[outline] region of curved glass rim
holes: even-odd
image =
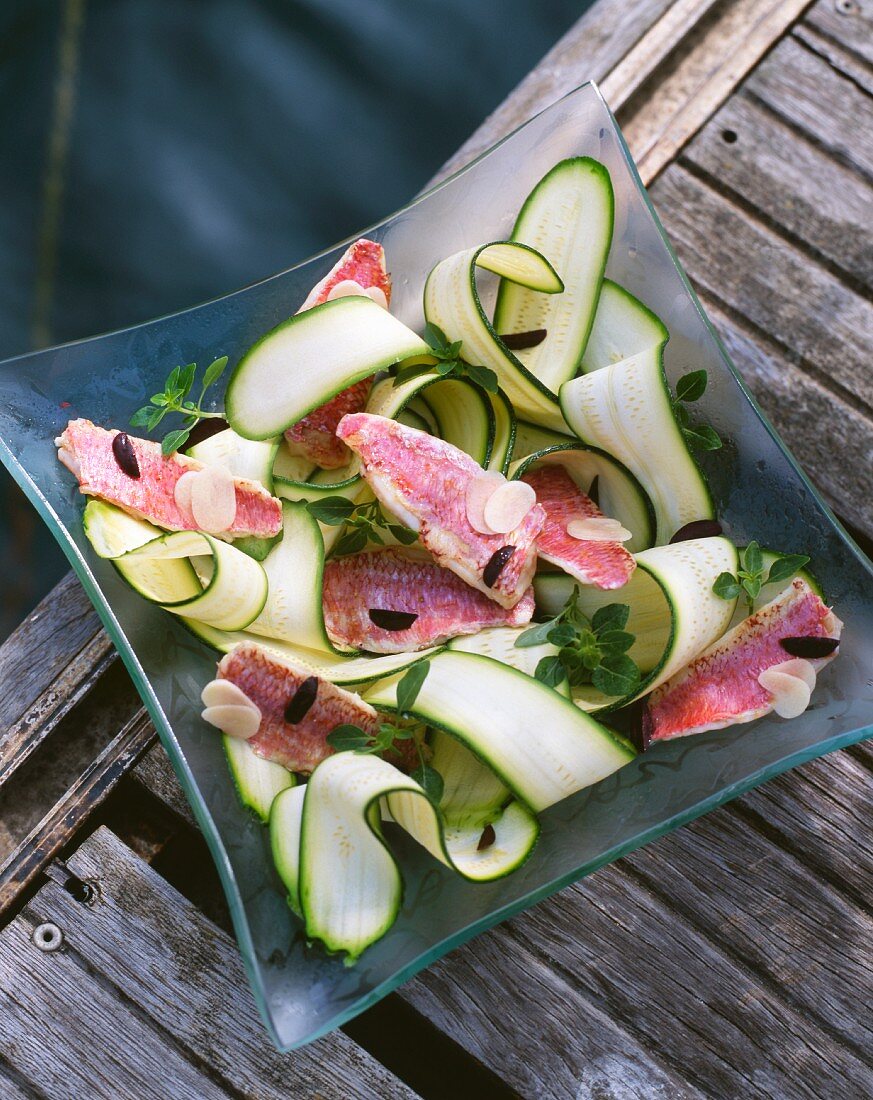
[[[471,921],[464,928],[432,944],[388,978],[364,993],[326,1023],[298,1041],[283,1044],[272,1016],[264,983],[255,961],[256,949],[240,891],[220,835],[184,755],[177,749],[168,718],[142,666],[91,569],[58,514],[0,436],[0,459],[36,508],[67,556],[135,683],[202,830],[224,889],[241,953],[259,1011],[276,1046],[284,1052],[313,1041],[364,1011],[405,981],[455,947],[609,863],[796,766],[873,736],[873,724],[830,737],[778,759],[605,851],[594,858]],[[873,580],[873,566],[831,511],[764,414],[735,367],[684,272],[640,178],[628,146],[597,85],[587,80],[524,122],[465,165],[413,199],[410,203],[361,231],[366,234],[386,226],[468,172],[523,129],[567,100],[590,88],[609,115],[624,160],[690,299],[741,393],[837,535]],[[117,333],[128,333],[180,317],[268,283],[329,254],[360,236],[358,232],[336,245],[272,275],[205,302],[131,326],[62,344],[50,350],[70,348]],[[6,359],[0,367],[7,367],[45,353],[47,348]]]

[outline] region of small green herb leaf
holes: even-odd
[[[750,605],[759,596],[762,586],[762,579],[759,573],[752,577],[744,577],[742,581],[742,587],[746,594]]]
[[[631,693],[638,685],[641,679],[639,668],[626,654],[604,655],[599,666],[592,671],[592,682],[597,689],[610,696],[620,696]]]
[[[747,546],[742,554],[742,565],[743,569],[746,573],[751,575],[760,573],[763,567],[763,559],[761,550],[759,544],[753,540]]]
[[[706,451],[718,450],[724,445],[717,432],[708,424],[696,424],[691,426],[682,428],[684,439],[692,446]]]
[[[595,611],[591,619],[591,627],[597,633],[606,630],[623,630],[627,623],[629,617],[630,609],[628,605],[615,603],[603,606]]]
[[[767,578],[767,583],[776,583],[790,578],[805,566],[810,561],[809,556],[798,554],[780,556],[771,566]]]
[[[331,733],[327,735],[326,741],[336,752],[347,751],[359,751],[368,747],[371,739],[360,727],[350,724],[343,724],[335,727]]]
[[[358,552],[362,550],[366,547],[368,539],[366,530],[361,529],[355,529],[343,535],[334,546],[333,553],[337,556],[342,556]]]
[[[549,634],[557,626],[557,619],[552,619],[544,623],[537,624],[522,633],[515,641],[514,646],[518,648],[527,648],[547,643],[549,640]]]
[[[547,638],[548,642],[560,648],[570,645],[576,640],[577,634],[576,628],[568,622],[565,622],[556,624],[549,632]]]
[[[403,545],[410,545],[418,540],[418,533],[404,526],[392,524],[388,524],[387,529],[393,536],[399,542]]]
[[[686,374],[679,379],[676,385],[676,400],[680,402],[695,402],[704,394],[707,386],[708,377],[706,369],[699,369]]]
[[[598,634],[598,643],[602,652],[623,653],[630,649],[635,640],[635,636],[629,632],[620,630],[608,630]]]
[[[217,381],[221,376],[227,365],[228,361],[228,356],[223,356],[214,360],[205,370],[202,382],[202,387],[204,391]]]
[[[732,574],[728,572],[722,572],[716,579],[713,585],[712,590],[714,594],[724,600],[735,600],[740,594],[741,590],[740,585],[736,577]]]
[[[435,805],[439,804],[444,792],[444,781],[439,771],[426,764],[422,764],[411,773],[411,778],[421,786],[428,797]]]
[[[169,432],[163,439],[161,445],[162,454],[167,457],[182,448],[189,438],[190,430],[185,428]]]
[[[553,688],[562,683],[568,677],[560,655],[553,655],[541,658],[536,667],[534,675],[537,680]]]
[[[393,387],[395,388],[414,378],[429,372],[434,369],[431,364],[413,364],[408,366],[398,369],[393,380]]]
[[[145,406],[136,411],[130,419],[130,425],[136,427],[147,427],[152,414],[152,410],[151,406]]]
[[[306,506],[308,512],[318,521],[326,525],[335,526],[341,525],[351,518],[355,510],[355,504],[342,496],[332,496],[317,500],[309,501]]]
[[[421,661],[412,665],[397,684],[396,693],[397,704],[399,712],[403,714],[411,710],[427,677],[430,667],[428,661]]]
[[[429,321],[425,326],[423,336],[428,345],[439,351],[448,351],[449,345],[445,333],[438,326]]]
[[[477,365],[468,365],[466,372],[468,377],[483,389],[490,393],[496,394],[498,391],[498,377],[495,371],[483,366]]]

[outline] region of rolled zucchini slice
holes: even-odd
[[[611,454],[633,473],[652,501],[656,519],[655,544],[664,545],[684,525],[695,520],[715,518],[714,503],[703,473],[689,450],[674,414],[672,398],[663,367],[662,348],[658,346],[565,383],[561,389],[561,406],[568,423],[582,440]]]
[[[233,782],[242,805],[253,813],[260,822],[266,823],[269,819],[272,804],[276,796],[283,790],[294,787],[296,783],[296,777],[282,766],[258,756],[245,740],[224,735],[222,739],[224,751]]]
[[[604,279],[591,333],[581,363],[582,373],[589,373],[666,344],[670,334],[659,317],[628,291],[609,279]]]
[[[533,247],[549,259],[564,282],[563,293],[548,298],[515,281],[504,279],[499,288],[494,316],[494,329],[501,334],[546,330],[546,339],[537,346],[515,353],[527,371],[553,393],[557,393],[563,383],[575,376],[580,368],[598,305],[604,271],[612,239],[614,215],[614,194],[608,168],[588,156],[562,160],[541,179],[522,206],[512,233],[512,240]]]
[[[349,386],[414,355],[426,354],[429,348],[422,338],[366,296],[350,296],[323,303],[288,319],[259,340],[240,361],[230,379],[225,396],[225,409],[229,425],[240,435],[251,440],[264,440],[276,436]]]
[[[460,339],[463,343],[463,355],[469,362],[483,365],[497,372],[499,383],[519,415],[556,431],[567,431],[557,400],[557,394],[528,370],[518,357],[501,341],[481,302],[476,282],[476,271],[482,252],[493,246],[486,245],[461,251],[443,260],[430,271],[424,288],[424,310],[427,321],[437,325],[452,339]]]
[[[279,445],[279,437],[262,440],[246,439],[231,429],[226,429],[187,449],[186,455],[205,464],[226,468],[233,476],[260,482],[271,494],[273,487],[273,468]]]
[[[446,650],[431,658],[429,673],[410,712],[422,722],[452,734],[496,774],[516,797],[536,813],[609,775],[628,762],[634,754],[607,729],[550,688],[522,672],[482,655]],[[396,677],[378,682],[364,694],[365,699],[380,710],[396,710]]]
[[[601,449],[576,443],[569,443],[553,446],[527,456],[511,466],[511,477],[518,479],[538,465],[558,465],[563,467],[584,493],[589,494],[593,483],[597,478],[597,494],[600,508],[606,516],[619,520],[634,536],[626,545],[631,552],[636,553],[653,545],[655,538],[655,514],[651,500],[638,479],[620,461]]]
[[[303,917],[307,935],[322,942],[329,951],[345,952],[351,963],[395,922],[402,900],[402,878],[382,832],[380,804],[384,799],[391,818],[414,837],[435,858],[471,882],[492,881],[511,872],[529,856],[539,834],[536,818],[523,806],[512,802],[494,818],[494,842],[481,851],[482,820],[448,825],[444,816],[415,781],[376,756],[344,752],[329,757],[318,766],[301,794],[294,789],[282,793],[274,803],[270,821],[271,841],[276,865],[288,893],[290,904]]]
[[[629,654],[644,675],[638,689],[621,697],[608,697],[589,684],[572,687],[571,695],[578,706],[591,713],[613,711],[652,691],[724,634],[729,627],[737,601],[725,601],[713,593],[712,586],[720,572],[736,572],[738,561],[736,548],[727,538],[715,537],[651,548],[636,555],[637,568],[627,584],[618,591],[605,591],[586,586],[579,589],[579,607],[590,618],[598,608],[614,603],[627,604],[631,612],[625,629],[636,637]],[[564,573],[537,574],[534,581],[538,612],[546,618],[558,614],[576,583]]]
[[[211,626],[226,630],[242,630],[257,618],[266,603],[268,588],[267,577],[261,564],[232,545],[200,532],[190,531],[166,533],[143,521],[135,519],[114,506],[95,500],[86,505],[84,521],[85,532],[99,556],[109,558],[122,577],[143,597],[176,615],[196,618]]]

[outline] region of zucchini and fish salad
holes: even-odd
[[[392,283],[381,244],[358,239],[292,315],[245,352],[228,379],[222,411],[207,396],[226,370],[227,358],[175,368],[148,405],[132,414],[131,430],[173,426],[160,442],[74,418],[57,440],[58,455],[88,497],[83,524],[92,547],[145,599],[165,608],[220,655],[214,679],[202,686],[203,720],[219,730],[240,800],[268,825],[275,866],[308,938],[353,962],[392,927],[402,901],[402,880],[388,843],[393,827],[405,829],[435,858],[472,883],[492,881],[516,870],[535,849],[540,811],[616,772],[652,744],[777,715],[789,720],[806,710],[820,670],[837,655],[842,624],[825,602],[803,555],[735,543],[723,534],[696,453],[721,447],[720,436],[693,411],[707,384],[706,371],[691,370],[670,389],[662,362],[669,330],[645,304],[604,275],[613,233],[614,199],[609,171],[592,158],[562,160],[537,184],[519,213],[510,239],[467,248],[436,263],[424,284],[421,334],[390,313]]]

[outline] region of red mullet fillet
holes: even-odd
[[[378,498],[391,513],[414,530],[437,563],[453,571],[466,582],[506,608],[513,608],[522,598],[530,585],[536,562],[536,541],[546,517],[541,507],[535,504],[513,532],[486,536],[473,529],[466,515],[466,494],[469,484],[484,471],[469,455],[449,443],[386,418],[364,413],[344,416],[337,433],[360,456],[364,475]],[[492,558],[503,549],[505,561],[491,584],[486,583]]]
[[[636,567],[634,556],[619,542],[582,540],[571,537],[567,532],[567,523],[576,518],[602,517],[603,513],[578,486],[566,470],[558,465],[544,465],[522,476],[522,480],[533,487],[546,516],[545,526],[537,540],[537,552],[543,559],[556,565],[584,585],[592,585],[602,589],[616,589],[625,585]]]
[[[758,677],[763,671],[790,659],[790,655],[780,644],[780,639],[798,637],[839,638],[843,624],[804,580],[798,578],[778,597],[739,624],[687,666],[653,692],[644,711],[643,734],[651,741],[666,740],[751,721],[772,712],[774,700],[770,692],[758,683]],[[834,658],[835,654],[811,660],[810,664],[818,671]]]
[[[177,452],[164,457],[159,443],[128,436],[141,474],[138,478],[130,477],[119,465],[113,452],[113,441],[121,432],[104,429],[85,419],[77,419],[70,422],[56,442],[59,460],[76,476],[81,493],[103,499],[134,515],[170,531],[198,529],[194,520],[179,509],[174,494],[176,483],[184,473],[204,469],[204,464]],[[250,536],[269,538],[277,534],[282,526],[281,501],[271,496],[258,482],[235,477],[236,514],[232,526],[221,535],[230,538]]]
[[[416,552],[391,547],[332,560],[324,569],[323,600],[325,623],[330,637],[336,643],[378,653],[408,652],[443,642],[455,636],[476,633],[488,627],[524,625],[530,621],[534,608],[533,590],[529,589],[513,609],[507,610],[468,585],[455,574]],[[411,613],[418,617],[406,630],[388,630],[375,625],[368,612],[373,609]]]
[[[285,432],[285,439],[291,453],[301,456],[323,468],[331,469],[345,466],[351,457],[348,449],[336,435],[337,426],[344,415],[362,410],[365,406],[372,384],[372,379],[365,379],[352,385],[312,412]],[[314,287],[298,312],[302,312],[326,301],[331,291],[338,283],[348,280],[356,282],[364,289],[375,287],[381,290],[390,304],[391,280],[386,270],[384,250],[380,244],[366,239],[360,239],[349,247],[328,275]]]

